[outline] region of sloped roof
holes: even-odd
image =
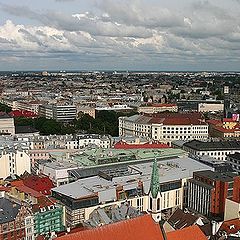
[[[40,176],[33,175],[26,177],[23,181],[24,185],[25,185],[32,189],[45,195],[49,195],[51,194],[51,190],[54,186],[53,182],[52,182],[48,176]]]
[[[163,236],[161,231],[159,225],[155,223],[150,215],[145,215],[136,218],[115,223],[107,225],[93,229],[79,232],[56,238],[56,240],[114,240],[163,240]]]
[[[188,227],[178,230],[167,233],[167,239],[170,240],[207,240],[207,238],[202,231],[201,231],[199,227],[195,225]]]
[[[190,226],[194,225],[198,218],[198,217],[189,213],[185,213],[180,209],[178,208],[171,216],[168,220],[168,223],[175,229],[179,229]]]
[[[19,204],[12,202],[9,200],[5,198],[0,198],[0,224],[6,223],[9,222],[14,221],[14,220],[19,212],[21,208],[21,206]]]
[[[12,117],[24,117],[28,118],[32,117],[36,117],[37,115],[33,112],[25,110],[14,110],[12,111],[8,114]]]
[[[223,222],[223,223],[220,228],[218,232],[222,232],[223,231],[227,233],[227,235],[234,234],[238,232],[239,230],[240,232],[240,219],[234,219],[227,221]]]

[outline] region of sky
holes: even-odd
[[[8,70],[12,71],[27,70],[116,70],[167,71],[240,71],[240,0],[123,0],[4,0],[0,0],[0,71]]]

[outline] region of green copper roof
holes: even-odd
[[[159,174],[157,163],[157,160],[155,159],[153,164],[152,171],[151,181],[150,190],[151,193],[153,198],[156,198],[159,191],[160,191],[160,187]]]

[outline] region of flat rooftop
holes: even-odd
[[[113,177],[112,180],[107,180],[99,176],[88,177],[78,180],[75,182],[52,189],[54,191],[70,197],[76,199],[94,195],[103,192],[110,191],[115,192],[116,186],[119,185],[126,189],[137,188],[139,180],[143,182],[144,190],[145,195],[149,192],[153,162],[145,162],[147,163],[134,164],[130,164],[128,167],[136,170],[128,175]],[[172,182],[178,180],[191,178],[193,176],[193,172],[197,171],[208,170],[213,170],[213,168],[208,166],[193,159],[186,157],[180,158],[175,158],[164,160],[159,160],[158,165],[160,177],[160,183]]]
[[[123,149],[96,149],[86,150],[83,152],[79,151],[79,152],[71,155],[71,159],[76,162],[80,166],[85,167],[89,166],[89,167],[93,166],[106,165],[112,165],[124,163],[132,163],[156,159],[172,158],[184,155],[187,153],[180,149],[167,148],[165,149],[127,149],[129,150]]]
[[[200,176],[214,180],[219,180],[225,182],[229,182],[233,181],[233,178],[237,176],[238,176],[238,174],[229,172],[224,173],[216,172],[209,170],[203,170],[205,171],[200,171],[196,173],[199,177]]]

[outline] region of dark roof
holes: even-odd
[[[39,131],[31,126],[16,126],[15,129],[16,134],[29,133],[34,133],[39,132]]]
[[[193,215],[189,213],[185,213],[180,209],[178,208],[171,216],[168,220],[168,222],[173,228],[177,230],[178,229],[182,229],[180,228],[187,227],[193,225],[197,221],[198,217],[198,216]]]
[[[19,204],[12,202],[9,200],[5,198],[0,198],[0,224],[1,224],[9,222],[14,221],[14,220],[19,212],[19,211],[21,207]]]
[[[228,157],[232,158],[233,159],[240,160],[240,152],[236,152],[236,153],[228,155]]]
[[[206,236],[208,237],[212,235],[212,227],[211,223],[206,224],[198,227],[201,229],[201,230],[205,235]]]
[[[200,171],[194,172],[194,176],[201,176],[205,178],[207,178],[213,180],[219,180],[225,182],[230,182],[234,180],[234,177],[238,176],[237,174],[229,172],[224,172],[226,173],[220,172],[216,172],[209,170],[203,170],[205,171]]]
[[[184,147],[186,147],[199,151],[206,151],[223,150],[234,150],[239,149],[240,151],[240,141],[235,140],[233,141],[224,141],[208,142],[204,142],[197,140],[193,140],[189,142],[183,144]]]
[[[0,119],[2,119],[13,118],[7,114],[8,113],[2,112],[0,114]]]

